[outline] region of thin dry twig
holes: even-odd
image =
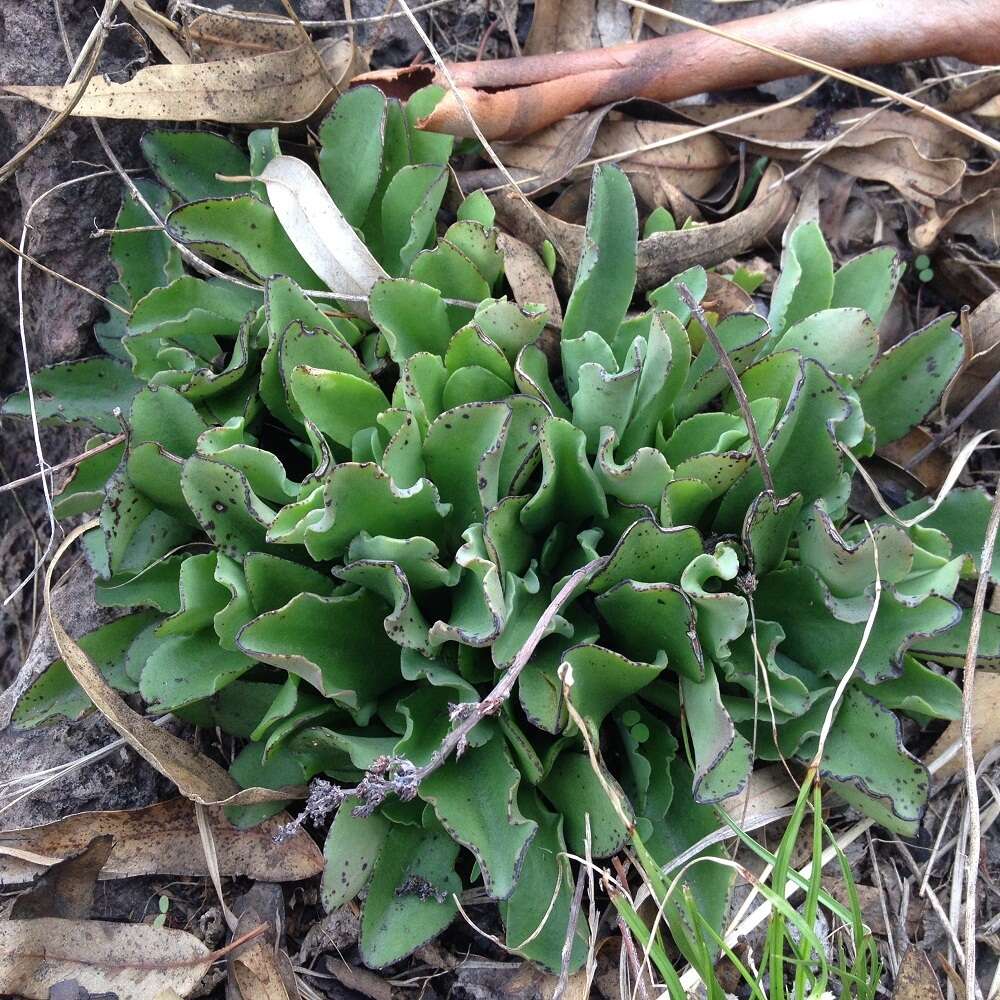
[[[125,438],[124,433],[120,433],[97,446],[65,460],[53,466],[49,466],[44,472],[40,470],[16,480],[0,485],[0,494],[17,489],[46,475],[54,473],[79,464],[87,459],[110,449],[121,443]]]
[[[586,884],[586,870],[582,865],[578,873],[566,930],[566,935],[561,954],[560,973],[552,995],[552,1000],[561,1000],[567,988],[569,976],[569,971],[577,925],[582,908],[582,900],[584,888]]]
[[[1000,521],[1000,484],[997,485],[981,554],[980,573],[973,602],[969,641],[966,652],[963,691],[963,710],[961,728],[966,786],[966,805],[968,816],[968,839],[964,929],[966,997],[973,998],[977,987],[976,970],[976,933],[977,905],[976,892],[981,844],[978,787],[973,741],[973,717],[975,689],[975,673],[987,591],[991,581],[991,567]]]
[[[692,294],[685,284],[681,282],[676,287],[679,296],[688,307],[712,346],[726,374],[738,403],[750,436],[767,493],[776,495],[773,477],[750,407],[749,401],[729,356],[716,332],[709,322],[702,307]]]
[[[43,272],[81,291],[99,301],[110,309],[129,315],[129,311],[110,299],[67,276],[49,267],[0,236],[0,245],[15,255],[21,260],[29,264]]]

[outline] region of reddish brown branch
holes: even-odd
[[[449,69],[474,116],[488,139],[513,139],[529,134],[577,111],[636,97],[667,102],[700,93],[749,86],[802,72],[788,59],[695,29],[635,44],[500,60],[449,64]],[[832,0],[732,22],[724,27],[745,40],[766,44],[841,69],[949,55],[976,63],[994,63],[1000,50],[1000,4],[995,0],[950,0],[946,3],[923,0]],[[368,73],[354,81],[374,83],[391,93],[404,93],[430,82],[445,83],[430,66]],[[450,92],[420,127],[466,136],[469,125],[454,94]]]

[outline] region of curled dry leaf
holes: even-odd
[[[780,232],[792,211],[795,199],[792,189],[784,183],[781,169],[772,163],[765,171],[753,200],[744,210],[720,222],[688,229],[659,233],[638,242],[637,289],[642,291],[657,287],[676,274],[698,264],[710,267],[758,246],[771,234]],[[546,237],[535,216],[512,193],[504,191],[491,197],[501,224],[530,246],[538,247]],[[565,255],[557,267],[556,282],[565,288],[572,284],[583,245],[584,227],[563,222],[539,210],[558,241]]]
[[[917,252],[931,251],[942,237],[958,235],[969,237],[984,251],[987,261],[995,257],[997,246],[997,218],[1000,211],[1000,163],[995,163],[985,170],[966,174],[959,190],[935,202],[933,209],[926,221],[915,227],[911,233],[911,243]]]
[[[974,309],[969,318],[969,327],[971,335],[971,355],[959,373],[946,398],[947,412],[954,417],[1000,372],[1000,292],[996,292]],[[968,419],[982,429],[1000,426],[1000,391],[992,393],[978,405]]]
[[[798,787],[792,783],[785,768],[779,764],[755,769],[751,774],[746,789],[722,801],[720,805],[729,815],[739,823],[748,823],[757,817],[778,809],[794,801],[799,791]]]
[[[904,954],[897,974],[891,1000],[942,1000],[943,995],[938,977],[934,970],[927,953],[922,948],[910,946]]]
[[[702,304],[704,309],[709,312],[715,313],[719,320],[735,313],[753,312],[755,308],[754,300],[745,290],[733,281],[729,280],[718,273],[712,271],[707,274],[708,283],[706,294]]]
[[[270,160],[260,177],[266,186],[269,200],[287,235],[303,259],[330,289],[365,298],[377,281],[389,277],[333,201],[322,181],[306,163],[294,157],[279,155]],[[367,305],[364,301],[344,303],[350,310],[367,318]]]
[[[586,158],[614,158],[629,175],[640,199],[650,204],[661,204],[663,199],[646,192],[655,184],[668,184],[678,188],[690,197],[701,198],[715,185],[731,159],[725,147],[714,135],[704,135],[666,146],[647,148],[653,144],[682,136],[694,128],[681,124],[620,118],[606,119],[608,107],[583,115],[575,115],[518,142],[497,144],[497,153],[507,167],[524,174],[514,173],[524,191],[536,193],[567,176],[576,179],[589,178],[592,167],[581,165]],[[492,177],[475,178],[488,185]]]
[[[518,304],[523,307],[529,304],[536,304],[544,306],[550,319],[555,322],[562,322],[562,309],[550,274],[538,253],[522,241],[505,233],[498,233],[497,246],[504,258],[504,274]]]
[[[638,97],[669,102],[701,92],[739,88],[801,72],[789,59],[700,31],[691,31],[633,44],[488,62],[454,64],[449,69],[461,93],[448,93],[420,125],[428,130],[470,136],[466,106],[488,139],[514,138],[529,134],[575,112],[606,103]],[[947,5],[929,5],[920,0],[897,0],[892,9],[862,0],[837,0],[800,6],[730,23],[727,27],[739,38],[759,42],[842,69],[949,54],[974,62],[992,62],[1000,36],[993,0],[977,0],[963,4],[960,17]],[[366,81],[414,89],[426,82],[446,83],[424,66],[369,74]]]
[[[921,492],[935,493],[941,488],[951,467],[951,461],[941,449],[932,452],[911,467],[911,461],[932,441],[932,435],[922,427],[917,426],[897,441],[888,443],[877,449],[877,454],[891,463],[905,469],[918,479],[925,489]]]
[[[138,25],[146,34],[168,62],[178,65],[184,65],[191,62],[190,56],[177,37],[178,31],[177,25],[168,18],[152,9],[145,0],[123,0],[123,5]]]
[[[115,83],[104,77],[95,77],[71,112],[72,116],[145,120],[210,121],[251,124],[297,122],[305,119],[322,106],[332,92],[327,76],[337,79],[351,75],[356,56],[347,40],[319,40],[315,45],[235,59],[188,65],[157,65],[141,69],[126,83]],[[69,107],[77,86],[13,86],[4,89],[59,113]],[[319,66],[315,53],[320,53],[324,66]]]
[[[956,132],[923,118],[882,110],[848,132],[867,112],[863,109],[837,112],[832,116],[822,110],[791,106],[719,131],[748,143],[751,151],[777,159],[799,161],[805,154],[830,145],[814,159],[851,176],[888,183],[912,202],[929,206],[955,188],[966,172],[964,158],[971,153],[971,142]],[[702,125],[710,125],[757,109],[749,104],[725,104],[683,108],[681,113]]]
[[[119,878],[150,874],[201,876],[209,874],[192,802],[179,798],[138,809],[81,813],[45,825],[0,833],[0,884],[26,881],[38,873],[43,863],[71,856],[95,836],[109,836],[115,843],[100,878]],[[301,830],[277,844],[275,837],[288,818],[284,812],[249,829],[240,830],[228,823],[221,808],[213,807],[207,810],[215,843],[220,873],[226,877],[239,876],[270,882],[298,881],[314,876],[323,869],[323,854],[309,836]],[[39,863],[24,860],[23,856],[35,857]]]
[[[91,993],[113,993],[123,1000],[147,1000],[164,990],[171,990],[184,997],[194,989],[211,962],[210,952],[200,940],[186,931],[158,928],[143,924],[128,925],[101,921],[40,918],[29,920],[8,920],[0,923],[0,994],[21,996],[29,1000],[46,1000],[53,984],[72,978]]]
[[[746,102],[723,102],[706,105],[685,105],[676,109],[679,114],[701,125],[715,125],[735,116],[755,112],[766,112],[741,123],[718,128],[721,133],[747,142],[751,151],[779,158],[794,159],[790,154],[807,154],[835,139],[838,146],[853,149],[871,145],[885,139],[909,138],[920,154],[928,158],[965,157],[972,153],[973,145],[967,137],[932,120],[883,108],[846,109],[832,113],[824,109],[794,105],[767,112],[765,106]]]
[[[290,961],[284,951],[276,948],[270,935],[265,934],[258,937],[243,947],[231,953],[228,959],[230,982],[240,1000],[298,1000],[298,993]],[[260,924],[262,917],[251,907],[242,914],[234,932],[235,937],[239,937]]]

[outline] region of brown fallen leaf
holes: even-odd
[[[790,155],[810,153],[834,140],[846,149],[862,148],[885,139],[909,138],[920,154],[929,158],[968,157],[975,146],[967,137],[935,121],[881,107],[846,109],[830,113],[827,109],[807,107],[797,104],[760,114],[743,122],[718,128],[722,134],[745,141],[752,152],[784,159],[797,158]],[[684,105],[676,108],[677,113],[700,125],[715,125],[736,116],[762,110],[762,105],[746,102],[714,102],[707,105]]]
[[[794,206],[795,196],[790,187],[782,182],[783,175],[779,166],[772,164],[765,171],[753,200],[744,210],[720,222],[672,232],[659,233],[638,242],[637,289],[642,292],[657,287],[675,274],[697,264],[710,267],[759,246],[772,234],[780,233]],[[529,246],[540,247],[547,234],[541,228],[536,217],[510,192],[504,191],[491,196],[500,224]],[[584,226],[563,222],[538,209],[565,254],[565,259],[560,259],[556,272],[556,285],[566,292],[571,288],[583,245]]]
[[[889,930],[882,904],[883,894],[877,887],[855,882],[852,887],[857,894],[861,910],[862,921],[878,936],[888,936]],[[923,899],[911,897],[907,915],[905,931],[912,937],[917,936],[927,904]],[[849,888],[842,877],[824,876],[823,887],[836,900],[846,907],[850,907],[851,903]],[[890,922],[895,916],[890,908]]]
[[[694,131],[693,127],[682,124],[608,116],[615,106],[607,105],[591,112],[570,116],[520,141],[495,143],[496,153],[525,193],[537,195],[563,179],[588,179],[593,166],[583,163],[590,158],[614,159],[629,175],[638,198],[648,206],[669,205],[676,200],[675,191],[681,191],[686,198],[702,198],[716,183],[732,159],[724,145],[714,135],[702,135],[679,141],[685,134]],[[464,189],[501,187],[508,182],[498,169],[467,171],[459,175]],[[685,207],[683,218],[694,213],[693,208]]]
[[[756,769],[751,774],[746,789],[722,801],[719,805],[739,823],[749,822],[755,818],[778,809],[794,801],[799,793],[799,788],[793,783],[784,767],[779,764]]]
[[[866,109],[836,112],[833,116],[821,110],[792,106],[732,127],[723,127],[719,131],[748,143],[751,152],[793,162],[829,144],[829,148],[813,158],[813,162],[822,162],[850,176],[888,183],[914,203],[930,206],[956,188],[967,170],[964,158],[972,153],[971,141],[933,121],[885,110],[866,119]],[[723,104],[682,109],[682,114],[705,126],[756,109],[751,104]],[[863,123],[851,129],[860,119]]]
[[[312,47],[303,45],[293,49],[228,60],[188,65],[157,65],[140,69],[131,80],[119,84],[105,77],[95,77],[71,112],[73,116],[123,119],[225,122],[251,124],[301,122],[323,106],[332,93],[327,74],[337,79],[353,75],[356,58],[350,43],[343,39],[317,41],[316,45],[326,70],[319,67]],[[29,86],[13,85],[3,88],[59,113],[70,105],[74,86]]]
[[[48,566],[44,583],[44,604],[54,640],[67,667],[94,705],[130,746],[162,774],[172,780],[184,797],[204,805],[242,805],[266,801],[282,801],[305,796],[307,789],[298,787],[275,790],[255,788],[241,790],[228,771],[185,741],[162,729],[130,707],[110,685],[76,641],[71,638],[54,612],[51,593],[53,572],[67,549],[84,533],[98,524],[95,519],[79,525],[66,535]]]
[[[228,959],[229,985],[235,988],[227,991],[227,995],[233,992],[238,1000],[298,1000],[299,994],[291,964],[286,953],[275,946],[273,926],[268,925],[269,930],[245,946],[230,953]],[[260,915],[252,907],[243,910],[233,934],[238,937],[262,923]]]
[[[731,280],[714,271],[709,271],[707,275],[708,279],[707,291],[702,303],[704,310],[714,313],[720,320],[734,313],[742,313],[755,311],[756,306],[752,297],[741,287]]]
[[[29,1000],[47,1000],[52,985],[72,978],[91,993],[114,993],[122,1000],[148,1000],[167,988],[184,997],[193,990],[213,959],[208,948],[189,932],[141,924],[129,925],[101,921],[41,918],[29,920],[11,920],[0,922],[0,994],[21,996]]]
[[[906,470],[918,479],[927,493],[936,493],[944,483],[951,466],[951,461],[941,449],[932,452],[911,467],[910,463],[931,441],[934,437],[925,429],[919,426],[914,428],[902,438],[877,448],[877,454],[888,461]]]
[[[891,1000],[944,1000],[941,986],[932,966],[928,954],[922,949],[912,946],[904,953],[897,974]]]
[[[960,371],[946,398],[945,407],[948,414],[954,417],[1000,372],[1000,290],[983,301],[969,316],[972,355]],[[1000,426],[1000,389],[983,400],[967,419],[982,429]]]
[[[949,95],[939,106],[942,110],[952,114],[959,114],[971,111],[975,113],[978,108],[987,103],[993,98],[1000,94],[1000,73],[995,72],[979,76],[964,86],[955,86]]]
[[[10,919],[28,919],[44,917],[58,917],[70,919],[86,919],[90,914],[96,883],[112,849],[113,839],[109,834],[93,837],[83,851],[57,863],[38,877],[31,887],[15,899],[9,915]]]
[[[916,252],[931,252],[943,236],[966,236],[975,241],[985,253],[988,260],[994,259],[1000,247],[1000,232],[997,221],[1000,216],[1000,177],[991,169],[989,178],[997,184],[973,194],[967,194],[967,186],[963,183],[961,193],[956,197],[935,206],[936,210],[927,221],[916,227],[911,234],[911,244]]]
[[[272,15],[256,17],[250,12],[243,12],[239,19],[205,12],[194,19],[184,28],[184,35],[189,51],[197,63],[240,58],[298,48],[303,42],[301,31],[289,18],[279,20]]]
[[[1000,743],[1000,674],[977,670],[975,680],[974,703],[972,717],[972,738],[973,756],[979,762],[984,754]],[[960,719],[950,722],[939,738],[924,756],[925,761],[932,761],[962,736]],[[961,751],[938,769],[934,776],[935,783],[940,783],[949,777],[962,771],[964,767]]]
[[[37,874],[45,862],[70,857],[95,836],[109,836],[115,843],[100,878],[120,878],[148,874],[203,876],[209,874],[192,803],[181,797],[139,809],[80,813],[45,825],[0,833],[0,885],[23,881]],[[298,881],[321,873],[324,863],[322,853],[313,840],[302,830],[276,844],[275,835],[288,818],[284,812],[244,831],[230,825],[220,807],[209,807],[208,813],[217,853],[220,872],[225,876],[242,876],[270,882]],[[25,860],[25,856],[37,858],[36,863]]]
[[[504,275],[518,304],[523,307],[533,303],[546,307],[550,321],[561,324],[562,310],[551,276],[540,256],[528,245],[506,233],[498,233],[497,246],[504,258]]]

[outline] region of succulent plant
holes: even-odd
[[[376,968],[396,961],[443,930],[456,915],[455,895],[474,885],[498,904],[509,950],[558,970],[574,884],[567,855],[608,858],[632,841],[663,865],[719,825],[715,805],[743,790],[756,761],[812,762],[825,718],[833,714],[819,773],[848,802],[894,832],[915,833],[928,796],[928,771],[903,745],[899,718],[957,719],[961,691],[939,668],[961,664],[970,624],[953,595],[976,567],[990,501],[981,491],[957,489],[917,522],[926,500],[867,525],[847,506],[858,460],[905,434],[931,411],[963,359],[963,341],[945,315],[882,353],[877,332],[903,271],[895,251],[878,247],[837,268],[816,224],[803,224],[788,238],[767,314],[707,315],[746,395],[743,404],[690,302],[705,299],[710,276],[695,266],[647,295],[648,306],[634,312],[637,211],[627,176],[611,165],[595,169],[583,255],[560,329],[541,308],[508,300],[491,205],[480,192],[464,199],[451,225],[440,222],[453,140],[412,126],[439,93],[422,91],[405,107],[365,86],[343,96],[320,128],[319,174],[336,208],[386,274],[363,300],[336,302],[281,224],[260,175],[281,154],[276,130],[252,132],[248,153],[210,132],[148,132],[142,148],[154,176],[139,187],[176,239],[224,268],[224,278],[191,274],[163,230],[149,229],[146,209],[127,196],[111,246],[119,277],[108,293],[123,309],[96,330],[107,355],[48,369],[33,377],[43,418],[93,424],[98,445],[126,422],[128,439],[85,460],[55,502],[61,517],[97,511],[101,525],[83,536],[102,605],[132,610],[80,642],[118,690],[139,695],[150,713],[169,713],[247,740],[230,769],[242,786],[284,787],[320,777],[354,793],[328,791],[340,805],[326,839],[323,902],[332,909],[363,893],[361,953]],[[22,726],[84,711],[88,701],[59,661],[21,698],[16,717]],[[534,645],[506,701],[481,714],[454,755],[434,758],[441,742],[512,666],[529,638]],[[701,865],[686,876],[703,915],[722,921],[729,869]],[[249,826],[282,807],[271,803],[230,809],[232,822]],[[987,615],[981,656],[997,661],[998,617]],[[373,776],[392,779],[403,795],[368,794]],[[25,413],[24,395],[7,400],[6,413]],[[571,962],[582,962],[586,943],[578,933]],[[767,458],[762,470],[746,414]]]

